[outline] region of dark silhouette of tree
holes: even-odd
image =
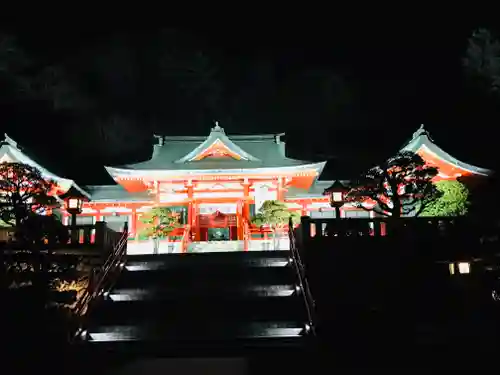
[[[106,164],[122,164],[130,162],[129,156],[145,145],[149,147],[151,144],[151,137],[148,133],[148,127],[141,123],[139,119],[132,117],[132,115],[88,113],[75,120],[65,131],[69,143],[73,145],[80,158],[84,157],[88,160],[93,158],[99,159]],[[93,147],[87,147],[91,143]]]
[[[372,210],[378,214],[395,218],[403,216],[419,216],[429,204],[439,197],[440,193],[431,180],[438,174],[437,168],[426,165],[424,160],[417,153],[402,151],[381,164],[370,169],[355,182],[346,196],[346,200],[358,207],[370,211]],[[373,208],[366,204],[374,203]]]
[[[0,163],[0,219],[6,224],[20,229],[30,214],[51,205],[55,205],[56,201],[50,194],[55,186],[54,182],[43,177],[40,171],[36,168],[26,164],[20,163]]]
[[[492,34],[488,29],[483,28],[474,31],[468,40],[468,44],[465,56],[463,60],[464,67],[469,77],[473,83],[486,91],[498,92],[500,89],[500,42]]]
[[[174,88],[178,96],[189,106],[191,111],[194,109],[202,113],[207,123],[217,119],[221,116],[220,109],[220,103],[224,89],[222,81],[219,76],[219,67],[213,56],[213,51],[209,51],[198,39],[175,30],[163,30],[158,37],[159,56],[159,69],[162,85]]]
[[[359,111],[357,104],[358,99],[353,85],[335,71],[327,69],[311,69],[289,76],[280,86],[274,110],[279,112],[282,120],[296,125],[296,129],[307,127],[312,132],[311,126],[321,132],[333,130],[337,131],[341,128],[348,128],[356,118]]]
[[[30,89],[31,97],[49,101],[54,111],[69,111],[81,113],[82,111],[86,111],[92,108],[93,104],[90,98],[84,94],[82,90],[79,88],[76,80],[68,74],[67,70],[61,66],[55,65],[48,65],[43,67],[35,74],[31,80]]]
[[[2,85],[1,91],[9,98],[33,100],[42,100],[52,104],[54,110],[81,108],[86,102],[75,84],[69,77],[68,73],[62,66],[50,64],[35,58],[22,48],[15,37],[8,35],[0,35],[0,81]]]
[[[30,84],[27,73],[32,66],[31,60],[28,57],[24,50],[19,46],[15,37],[8,35],[0,34],[0,79],[3,87],[1,89],[3,93],[9,92],[11,95],[15,93],[27,93],[29,90]]]
[[[38,169],[22,163],[0,163],[0,219],[7,225],[16,226],[16,245],[22,245],[21,252],[2,253],[2,261],[4,268],[2,298],[7,308],[3,328],[6,340],[10,342],[14,352],[19,351],[18,344],[29,351],[40,350],[44,336],[52,336],[51,345],[65,345],[70,326],[67,313],[60,307],[60,303],[71,303],[75,298],[75,292],[54,290],[52,283],[54,278],[74,278],[78,259],[71,256],[55,261],[50,251],[54,243],[65,244],[68,239],[68,231],[55,216],[45,216],[37,214],[42,210],[53,206],[57,202],[50,195],[55,186],[54,182],[43,177]]]
[[[26,219],[23,224],[24,237],[29,243],[45,247],[50,250],[50,249],[59,245],[67,244],[70,238],[68,229],[60,220],[56,215],[42,215],[35,213],[31,213]]]
[[[72,124],[64,130],[74,147],[74,151],[87,158],[101,159],[110,164],[130,162],[123,160],[125,156],[141,153],[151,145],[151,136],[156,132],[164,132],[167,125],[175,131],[189,126],[198,127],[202,124],[210,125],[217,117],[222,86],[218,77],[218,66],[210,51],[198,39],[183,32],[168,30],[160,32],[153,32],[141,36],[122,34],[115,34],[83,49],[79,53],[67,58],[66,65],[73,76],[78,77],[77,84],[83,98],[90,98],[87,107],[75,116]],[[86,147],[90,143],[94,144],[92,148]],[[58,90],[64,91],[64,86]]]

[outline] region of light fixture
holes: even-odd
[[[68,212],[71,216],[71,226],[74,227],[76,226],[76,216],[82,213],[84,201],[88,201],[89,200],[78,192],[69,193],[64,200],[66,212]]]
[[[456,273],[461,274],[470,274],[471,270],[470,269],[471,265],[470,262],[458,262],[456,263],[450,263],[449,265],[449,269],[450,275],[455,275]]]
[[[74,214],[79,214],[82,212],[83,200],[82,198],[78,197],[69,197],[71,198],[66,199],[66,211],[71,214],[76,213]]]
[[[470,263],[468,262],[462,262],[458,263],[458,272],[461,274],[469,274],[470,272]]]
[[[333,207],[338,207],[340,208],[345,202],[345,197],[348,191],[348,189],[338,180],[336,180],[331,186],[324,190],[324,194],[329,196],[330,198],[330,205]]]

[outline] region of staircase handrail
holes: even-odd
[[[118,268],[121,269],[123,265],[123,259],[126,254],[126,246],[128,239],[128,227],[126,224],[123,231],[116,244],[115,242],[113,249],[106,260],[103,265],[96,270],[92,268],[89,278],[89,283],[84,293],[78,301],[73,312],[78,319],[83,319],[84,315],[88,312],[89,306],[95,299],[104,293],[110,291],[105,289],[105,283],[110,272]],[[73,338],[77,338],[82,332],[82,321],[80,321],[80,325],[78,328],[76,333]],[[109,284],[107,289],[111,287]]]
[[[304,265],[298,249],[294,230],[294,225],[290,217],[288,229],[290,246],[290,251],[299,282],[299,287],[302,294],[303,295],[309,321],[308,323],[312,334],[316,337],[316,306],[315,301],[310,290],[309,283],[306,274]]]

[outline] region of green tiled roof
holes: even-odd
[[[266,168],[299,166],[309,164],[308,162],[287,158],[285,154],[285,143],[280,140],[282,134],[252,135],[247,136],[241,135],[226,135],[223,129],[217,126],[212,129],[209,137],[159,137],[160,143],[154,146],[154,151],[151,159],[144,162],[116,167],[118,169],[141,170],[205,170]],[[239,160],[226,158],[208,158],[190,161],[197,154],[217,140],[221,141],[232,151],[240,155],[243,159]]]
[[[130,193],[123,188],[122,186],[117,184],[118,185],[96,185],[86,186],[84,190],[88,191],[91,196],[91,200],[94,202],[147,202],[151,200],[151,198],[147,192],[141,193]]]
[[[402,151],[408,151],[417,152],[420,148],[424,147],[436,155],[443,160],[462,169],[470,171],[476,174],[481,175],[487,176],[492,174],[492,171],[487,169],[478,167],[461,161],[447,153],[434,143],[431,138],[428,132],[425,130],[423,124],[413,135],[412,139],[404,146],[403,145]]]
[[[333,181],[322,180],[318,180],[308,189],[303,189],[291,187],[288,190],[285,195],[285,198],[291,199],[298,198],[316,198],[324,196],[323,191],[329,187],[333,184]],[[348,181],[343,181],[341,182],[345,183]]]

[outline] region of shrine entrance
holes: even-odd
[[[203,215],[203,214],[198,215],[198,225],[200,236],[199,241],[224,241],[237,240],[237,214],[224,214],[218,211],[217,211],[212,214]]]
[[[228,228],[208,228],[208,241],[226,241],[230,240],[230,229]]]

